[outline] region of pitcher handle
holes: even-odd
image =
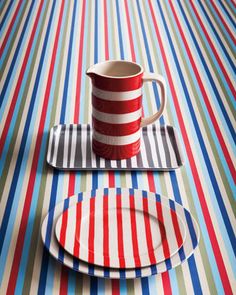
[[[145,73],[145,71],[142,78],[143,80],[143,82],[154,81],[155,81],[160,85],[161,91],[161,102],[160,109],[154,114],[146,118],[142,118],[141,121],[141,127],[144,127],[152,123],[158,119],[162,114],[166,105],[166,99],[167,101],[166,92],[166,84],[163,76],[153,73]]]

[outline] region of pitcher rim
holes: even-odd
[[[89,74],[89,71],[92,71],[90,72],[91,74],[93,73],[99,76],[107,78],[118,79],[125,79],[134,77],[138,76],[144,72],[143,67],[139,64],[135,62],[126,60],[121,60],[116,59],[112,60],[108,60],[97,63],[91,66],[87,69],[86,73]],[[128,64],[132,64],[138,66],[140,69],[138,73],[131,75],[122,76],[118,76],[106,75],[94,72],[91,70],[94,68],[98,65],[100,65],[108,63],[113,63],[116,62]]]

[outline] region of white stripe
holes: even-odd
[[[92,87],[92,93],[97,97],[105,100],[114,101],[122,101],[131,100],[137,98],[142,95],[142,88],[138,88],[138,89],[130,91],[121,91],[117,92],[102,90],[93,86]]]
[[[140,140],[140,130],[138,130],[138,131],[132,134],[124,136],[108,136],[100,133],[96,131],[93,131],[93,138],[98,142],[110,145],[127,145],[136,142],[139,138]]]
[[[124,114],[113,114],[101,112],[94,108],[92,108],[92,115],[98,120],[107,123],[116,124],[120,124],[129,123],[133,122],[137,120],[141,117],[141,109],[138,109],[137,111]]]

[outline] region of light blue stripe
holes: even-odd
[[[88,43],[86,40],[86,39],[88,36],[88,29],[90,25],[90,21],[88,17],[88,4],[86,4],[85,13],[84,35],[83,48],[82,68],[81,83],[81,88],[80,103],[79,122],[80,123],[88,123],[86,122],[85,121],[85,117],[84,115],[87,110],[84,109],[85,101],[85,100],[89,100],[89,104],[91,101],[91,95],[90,93],[86,93],[85,88],[85,79],[90,79],[85,75],[87,63],[86,65],[87,54],[90,54],[90,52],[87,52],[88,48]],[[91,65],[94,63],[91,61],[92,64]]]
[[[226,229],[221,212],[220,212],[218,203],[216,201],[216,196],[213,190],[212,184],[210,180],[209,175],[209,174],[206,169],[206,164],[204,160],[202,157],[199,159],[202,163],[201,168],[202,166],[203,172],[204,174],[207,179],[207,183],[211,184],[212,185],[208,185],[208,188],[210,192],[212,202],[216,213],[218,217],[218,219],[219,225],[222,230],[222,233],[226,244],[228,248],[229,254],[230,257],[234,257],[233,250],[231,245],[229,241],[229,237],[226,231]],[[200,147],[199,145],[195,145],[198,150],[198,155],[201,155],[201,153],[199,153],[200,149]],[[189,120],[189,124],[190,122],[192,126],[191,130],[194,130],[194,127],[190,121],[192,120]],[[196,134],[192,132],[193,137]],[[198,142],[196,138],[194,142]],[[188,117],[191,118],[191,116]],[[189,111],[188,114],[189,116]]]
[[[230,183],[232,183],[232,177],[229,171],[227,163],[224,157],[223,152],[218,139],[207,109],[204,101],[203,96],[199,87],[189,59],[190,58],[186,58],[185,61],[187,64],[190,72],[194,82],[195,82],[196,88],[201,105],[204,111],[204,115],[208,123],[210,130],[212,130],[211,134],[213,138],[215,144],[218,151],[218,155],[224,168],[224,172],[226,173],[228,180],[229,178]],[[228,127],[223,116],[219,106],[212,88],[208,80],[209,79],[204,79],[205,83],[208,82],[207,88],[211,95],[211,101],[214,97],[214,106],[215,106],[217,110],[221,120],[221,125],[222,123],[224,127],[224,131],[227,133],[231,146],[233,146],[233,141],[228,129]],[[178,39],[180,43],[181,47],[181,51],[185,53],[186,57],[188,55],[187,54],[178,31],[175,28],[175,35]],[[168,7],[171,17],[172,21],[174,22],[173,16],[169,8]],[[205,73],[204,69],[202,66],[201,73]],[[200,60],[198,60],[196,64],[201,65]],[[196,60],[197,55],[198,56],[196,51],[194,54]],[[191,36],[188,36],[188,41],[191,40]],[[187,32],[187,28],[186,27],[185,32]]]
[[[20,24],[19,23],[20,17],[23,12],[24,15],[23,9],[24,5],[26,1],[27,0],[24,0],[20,6],[20,8],[17,14],[16,13],[16,18],[14,22],[8,38],[0,61],[0,67],[1,67],[3,62],[5,59],[7,53],[10,47],[11,41],[12,43],[13,36],[16,30]]]
[[[98,290],[97,294],[100,295],[105,294],[105,279],[101,278],[96,279],[98,280]]]
[[[0,33],[0,37],[2,40],[3,33],[5,32],[6,26],[8,26],[13,13],[15,10],[15,8],[17,3],[18,2],[14,1],[13,2],[8,13],[7,17],[5,19],[4,23],[1,28]],[[1,6],[0,9],[1,11]]]
[[[21,57],[20,55],[16,58],[16,62],[13,68],[13,71],[12,71],[10,80],[8,84],[8,88],[7,89],[4,97],[3,98],[2,104],[0,110],[0,118],[2,118],[6,107],[6,105],[8,102],[9,97],[12,90],[12,85],[14,80],[18,77],[19,71],[18,66],[19,68],[20,58]],[[23,39],[20,47],[19,52],[22,52],[24,45],[25,47],[26,39],[30,33],[29,30],[29,26],[32,20],[32,16],[34,13],[36,7],[34,6],[31,13],[29,20]],[[39,20],[37,29],[35,33],[35,37],[32,46],[28,61],[29,61],[30,64],[30,58],[32,58],[32,51],[34,51],[34,48],[36,43],[35,39],[37,39],[39,31],[38,27],[39,27],[41,21],[41,17]],[[28,64],[27,64],[25,72],[27,71],[27,65],[29,69],[29,67]],[[43,12],[43,7],[42,10],[41,15]],[[1,58],[1,61],[3,61],[3,58]]]
[[[25,236],[24,243],[18,276],[17,278],[16,291],[17,294],[21,294],[23,291],[24,281],[25,277],[25,273],[28,261],[28,257],[30,249],[30,244],[29,242],[31,239],[33,227],[34,223],[29,221],[34,219],[35,214],[37,207],[37,205],[39,194],[41,178],[42,174],[41,174],[46,156],[47,145],[48,139],[47,133],[44,133],[42,140],[42,145],[41,145],[39,158],[36,177],[35,181],[33,194],[30,209],[27,227]],[[44,130],[48,130],[50,122],[50,116],[53,105],[53,98],[54,97],[50,96],[48,106]],[[55,13],[59,7],[55,7],[52,23],[52,30],[50,31],[49,40],[52,38],[54,30],[53,29],[56,24],[57,18],[55,17]],[[42,69],[42,73],[46,73],[46,68],[48,64],[47,60],[45,58],[44,64]],[[43,97],[42,88],[43,87],[39,87],[38,97]],[[45,78],[43,74],[40,79],[39,85],[42,85],[44,83],[43,79]],[[48,47],[45,56],[49,56]]]
[[[215,35],[210,25],[211,24],[207,25],[208,21],[203,12],[198,2],[196,0],[195,5],[197,6],[197,10],[200,14],[201,12],[201,17],[202,21],[208,32],[210,38],[213,44],[217,44],[215,47],[218,52],[224,66],[227,66],[227,73],[231,75],[235,75],[235,64],[233,69],[231,65],[230,64],[228,58],[226,57],[224,52]],[[186,4],[190,9],[191,13],[191,16],[195,19],[195,23],[197,26],[204,41],[204,43],[207,47],[210,54],[216,64],[218,63],[213,52],[210,47],[203,31],[199,23],[195,14],[191,8],[191,6],[187,1]],[[224,32],[224,38],[230,39],[229,40],[229,42],[232,48],[235,48],[235,46],[228,33],[225,28],[222,28]],[[219,72],[221,79],[225,80],[225,84],[228,85],[220,67],[221,66],[218,66]],[[233,102],[233,94],[230,95],[230,96]],[[227,87],[228,89],[231,94],[231,90]],[[207,10],[205,9],[205,10],[207,14]],[[219,37],[221,36],[217,33]],[[220,20],[219,22],[216,24],[219,24]],[[214,14],[215,16],[215,11]],[[212,24],[213,26],[213,21]],[[226,47],[225,48],[227,51]]]
[[[220,96],[220,94],[216,87],[215,83],[210,72],[205,60],[203,56],[197,41],[194,35],[193,36],[193,32],[188,20],[179,2],[179,6],[182,12],[182,16],[184,17],[186,26],[188,27],[189,35],[190,33],[192,37],[192,41],[193,41],[195,45],[195,49],[196,49],[199,55],[199,58],[202,62],[202,66],[205,71],[205,77],[208,77],[209,79],[210,84],[212,87],[212,90],[210,87],[209,91],[213,90],[214,96],[213,94],[213,98],[217,98],[216,108],[218,106],[220,106],[221,111],[220,114],[222,113],[223,117],[227,124],[226,125],[226,132],[228,129],[230,133],[233,140],[235,141],[235,132],[226,110],[223,102]]]
[[[233,41],[230,37],[230,36],[227,31],[225,27],[220,19],[212,5],[210,3],[209,8],[210,6],[210,11],[215,17],[217,21],[217,26],[220,26],[224,33],[224,38],[228,38],[227,39],[232,47],[233,48],[235,48],[235,45]],[[227,15],[222,8],[221,10],[220,8],[221,13],[223,13],[223,17],[228,25],[229,25],[230,29],[233,29],[229,24],[226,19],[226,17],[229,21],[229,19]],[[198,7],[199,7],[199,3],[196,1]],[[216,3],[214,4],[219,8]],[[205,8],[206,12],[208,11]],[[209,13],[207,13],[208,15],[209,17]],[[235,26],[234,28],[234,32],[235,30]]]
[[[130,2],[128,0],[127,2],[128,8],[130,21],[132,34],[134,46],[136,61],[138,63],[143,66],[141,56],[141,52],[139,52],[139,49],[138,44],[144,41],[143,40],[142,36],[141,37],[142,39],[138,40],[139,34],[137,37],[136,31],[137,29],[134,21],[134,17]],[[143,88],[143,94],[142,101],[143,109],[145,116],[150,115],[148,105],[147,90],[146,92],[144,86]],[[151,91],[152,96],[153,95],[153,91]],[[146,71],[146,69],[143,70]]]
[[[157,283],[157,277],[155,276],[151,276],[148,278],[148,282],[150,294],[153,294],[158,295],[157,286],[156,287]],[[174,294],[178,295],[178,291],[177,293],[175,292],[179,289],[172,288],[172,290],[173,294]]]
[[[218,290],[223,290],[217,266],[212,249],[209,237],[204,219],[200,205],[198,196],[192,174],[185,147],[181,132],[179,132],[179,136],[180,144],[183,148],[183,153],[185,161],[185,165],[186,173],[189,176],[188,179],[191,190],[191,195],[192,193],[195,208],[197,213],[198,221],[199,225],[201,229],[201,237],[204,241],[208,255],[215,283]],[[169,45],[162,22],[159,22],[159,29],[163,32],[162,37],[164,38],[163,42],[165,45],[166,51],[168,51],[168,57],[171,64],[172,75],[179,81],[178,84],[181,85],[176,67],[170,50]],[[174,122],[174,126],[180,131],[180,128],[177,117],[175,108],[173,104],[170,104],[172,116]],[[166,81],[168,81],[165,70],[163,62],[161,62],[162,73],[166,77]],[[184,97],[184,93],[182,87],[179,87],[181,97]],[[192,132],[194,142],[196,142],[196,134]],[[157,14],[159,20],[160,16],[159,11],[156,9]],[[159,54],[160,53],[160,49],[158,45],[154,48],[158,49]],[[194,126],[190,126],[190,130],[194,130]],[[186,108],[186,101],[185,103],[185,110]],[[202,163],[202,158],[201,161]]]
[[[236,102],[235,101],[233,94],[231,91],[227,82],[224,75],[223,74],[220,66],[219,66],[215,56],[211,48],[199,23],[196,16],[191,8],[191,6],[187,1],[185,5],[189,7],[189,9],[191,12],[191,17],[195,20],[194,23],[195,23],[206,46],[208,50],[207,50],[218,70],[218,74],[219,74],[221,79],[224,83],[224,87],[225,86],[227,90],[227,94],[228,94],[230,98],[232,103]],[[235,74],[231,67],[229,66],[227,69],[228,74],[230,71],[230,75],[234,76]],[[225,66],[225,63],[226,62],[222,61],[224,64]],[[212,36],[209,37],[212,39]],[[221,56],[220,57],[221,59]]]
[[[14,226],[15,218],[18,207],[20,196],[19,192],[20,192],[22,187],[24,176],[26,170],[26,166],[28,158],[29,150],[25,150],[19,176],[16,190],[16,194],[14,198],[13,204],[10,215],[3,245],[2,252],[0,259],[0,265],[5,266],[8,251],[12,234],[12,230]],[[32,119],[28,133],[27,140],[27,146],[31,146],[31,142],[33,131],[34,123],[35,123]],[[33,114],[33,118],[35,118],[38,110],[39,99],[40,101],[39,95],[37,95],[34,108]],[[0,270],[0,283],[2,280],[3,272],[5,267],[1,267]],[[41,22],[42,18],[41,20],[40,18],[40,24]],[[45,7],[42,8],[45,9]]]

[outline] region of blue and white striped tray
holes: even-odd
[[[49,144],[48,146],[47,161],[50,165],[58,169],[69,170],[150,170],[167,171],[176,169],[183,165],[183,159],[178,139],[177,133],[174,127],[166,125],[164,126],[152,125],[142,128],[141,147],[139,154],[129,159],[123,160],[107,160],[95,155],[92,150],[92,127],[88,124],[70,124],[66,125],[55,125],[50,131]]]

